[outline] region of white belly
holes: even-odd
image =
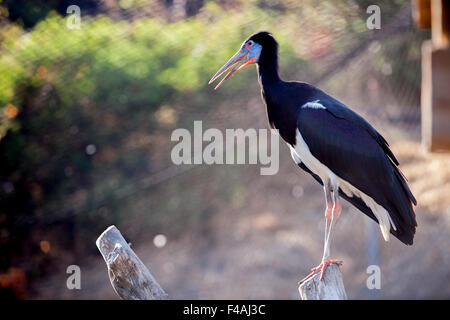
[[[289,145],[293,159],[297,164],[303,162],[305,166],[315,174],[318,175],[324,184],[328,181],[330,181],[335,190],[341,189],[347,196],[351,197],[355,196],[360,198],[372,211],[379,223],[382,234],[385,240],[389,242],[389,235],[391,224],[395,231],[396,228],[388,212],[372,198],[361,191],[346,181],[339,177],[312,155],[299,130],[296,131],[296,145],[293,147]]]

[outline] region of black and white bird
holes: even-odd
[[[325,218],[326,222],[324,251],[322,261],[302,282],[306,280],[321,271],[321,280],[328,265],[341,262],[330,258],[330,247],[332,231],[341,211],[340,198],[343,198],[379,224],[384,239],[388,242],[390,233],[405,244],[412,245],[417,224],[413,207],[417,203],[407,184],[406,180],[398,167],[398,162],[385,139],[363,118],[344,104],[312,85],[301,82],[286,82],[280,79],[278,72],[278,45],[271,33],[264,31],[252,35],[243,43],[240,49],[212,78],[210,84],[226,71],[231,70],[220,82],[215,89],[239,70],[248,65],[256,64],[261,88],[262,98],[266,105],[269,125],[276,129],[290,148],[292,157],[298,166],[310,174],[323,186],[326,202]]]

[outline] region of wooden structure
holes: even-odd
[[[450,0],[413,0],[413,15],[416,25],[420,28],[431,29],[432,39],[428,41],[424,42],[422,49],[422,82],[421,101],[422,123],[422,143],[428,151],[450,150]]]
[[[334,264],[328,267],[325,272],[323,281],[320,280],[320,272],[313,277],[300,285],[298,289],[302,300],[347,300],[347,297],[343,282],[341,273],[338,265]]]
[[[111,284],[116,293],[121,299],[128,300],[163,300],[168,299],[168,296],[155,279],[147,268],[133,251],[120,232],[115,226],[109,226],[97,239],[96,244],[102,255],[106,263],[109,277]],[[320,275],[319,273],[298,287],[300,295],[303,300],[343,300],[347,299],[340,271],[338,265],[330,265],[325,272],[323,281],[319,280]]]
[[[102,255],[106,263],[111,284],[119,297],[125,300],[159,300],[168,299],[168,296],[160,286],[147,268],[132,250],[119,231],[115,226],[109,226],[97,239],[96,244]]]

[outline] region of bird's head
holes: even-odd
[[[225,65],[221,67],[208,83],[210,84],[216,80],[221,75],[228,70],[230,70],[214,89],[219,87],[234,74],[246,66],[257,63],[260,64],[270,60],[275,59],[275,63],[276,65],[276,60],[278,45],[271,33],[266,31],[260,31],[260,32],[253,34],[244,41],[239,51],[234,54]]]

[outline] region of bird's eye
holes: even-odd
[[[247,42],[246,47],[249,48],[253,45],[253,40],[252,42],[251,40]]]

